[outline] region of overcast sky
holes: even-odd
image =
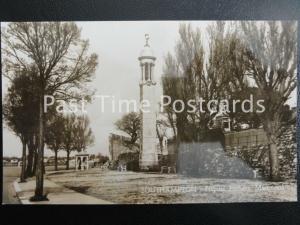
[[[98,54],[99,58],[99,64],[96,71],[92,87],[97,90],[96,94],[101,95],[114,95],[117,102],[118,99],[132,99],[139,100],[139,91],[140,69],[138,59],[139,54],[145,43],[144,36],[147,32],[150,36],[149,43],[155,54],[156,58],[155,75],[156,79],[159,83],[162,72],[163,62],[164,57],[169,51],[173,52],[174,46],[178,37],[178,28],[180,23],[176,21],[163,21],[147,22],[77,22],[78,26],[82,28],[82,38],[90,40],[90,51]],[[88,148],[88,152],[95,154],[100,153],[108,155],[108,135],[112,132],[117,133],[113,123],[123,115],[119,113],[112,113],[110,109],[110,105],[106,104],[105,113],[101,113],[100,102],[96,100],[86,108],[91,122],[91,126],[95,136],[95,142],[93,146]],[[21,143],[17,137],[4,126],[3,135],[3,156],[21,156]],[[209,22],[205,21],[194,22],[192,22],[193,27],[199,27],[203,31]],[[2,77],[2,96],[5,95],[8,84],[7,80]],[[157,97],[161,92],[161,88],[159,84],[157,86]],[[294,105],[296,105],[295,93],[293,98],[290,102]],[[51,151],[46,149],[45,155],[52,155]],[[61,152],[59,155],[63,156],[66,152]]]

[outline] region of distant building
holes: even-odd
[[[132,149],[130,149],[126,146],[125,142],[128,141],[130,141],[130,138],[125,136],[120,135],[111,133],[109,137],[109,156],[111,161],[117,161],[119,156],[120,155],[124,153],[134,152],[138,152],[139,151],[139,147],[137,146],[133,146]]]
[[[128,153],[135,153],[140,154],[140,143],[136,143],[136,145],[132,145],[130,149],[126,143],[126,142],[130,141],[130,138],[122,135],[116,134],[111,133],[109,136],[109,156],[110,160],[113,164],[119,161],[119,157],[121,154]],[[155,143],[155,150],[158,158],[158,162],[160,162],[161,161],[163,157],[167,158],[171,157],[173,162],[174,160],[175,148],[175,143],[172,139],[168,139],[167,136],[163,136],[162,146],[160,145],[159,140],[156,136]],[[124,160],[122,162],[124,165]]]
[[[230,132],[231,130],[231,122],[229,116],[228,116],[225,114],[219,114],[221,115],[217,115],[214,119],[214,127],[216,128],[220,128],[225,132]]]
[[[10,163],[18,163],[20,161],[17,159],[12,159],[11,158]]]

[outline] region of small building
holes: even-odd
[[[89,167],[89,154],[84,152],[82,153],[76,154],[75,157],[75,169],[78,170],[87,170]]]
[[[218,115],[216,118],[216,122],[218,127],[223,128],[221,129],[225,132],[229,132],[231,131],[231,127],[230,120],[229,116],[222,114],[224,115]]]
[[[213,123],[212,128],[220,128],[224,131],[222,132],[230,132],[231,130],[231,122],[230,118],[227,113],[221,110],[218,114],[217,113],[213,119]]]

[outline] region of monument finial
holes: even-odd
[[[149,34],[145,34],[145,38],[146,42],[145,46],[149,46],[149,42],[148,44],[149,38],[150,40]]]

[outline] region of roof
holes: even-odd
[[[139,59],[140,58],[148,58],[155,59],[154,53],[152,49],[151,49],[149,45],[147,45],[141,50],[140,55]]]
[[[150,59],[154,60],[157,58],[154,55],[154,53],[152,49],[150,48],[149,41],[149,35],[147,34],[145,34],[145,38],[146,42],[143,49],[142,49],[140,53],[139,60],[144,59]]]

